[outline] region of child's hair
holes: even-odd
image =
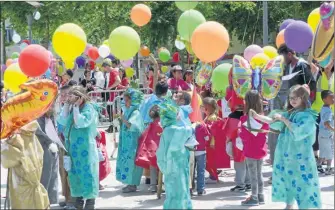
[[[159,114],[159,107],[156,105],[154,106],[150,109],[149,114],[150,118],[154,120],[160,117]]]
[[[257,112],[256,113],[260,114],[263,113],[263,102],[261,97],[258,91],[256,90],[251,90],[247,92],[245,96],[245,102],[244,113],[247,114],[248,114],[251,109],[252,109]]]
[[[218,108],[217,103],[215,99],[211,97],[207,97],[202,100],[204,106],[205,105],[210,105],[213,109],[214,112],[216,112]]]
[[[191,102],[191,96],[188,92],[184,91],[180,92],[182,93],[182,97],[184,100],[185,104],[183,105],[189,105]]]
[[[166,94],[168,91],[168,84],[166,82],[160,81],[162,82],[158,82],[156,85],[155,90],[155,94],[159,97]]]
[[[84,73],[85,78],[86,76],[86,75],[90,73],[90,70],[85,70]]]
[[[321,99],[323,100],[327,98],[328,96],[333,94],[334,93],[330,90],[323,90],[321,93]]]
[[[288,100],[287,109],[289,113],[295,109],[301,109],[303,110],[310,107],[309,96],[309,90],[304,86],[300,85],[296,85],[290,88],[290,92],[288,96]],[[291,105],[290,100],[290,95],[293,94],[297,97],[301,98],[302,102],[301,101],[301,106],[297,108],[295,108]]]

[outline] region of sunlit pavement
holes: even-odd
[[[110,160],[112,167],[112,173],[101,183],[105,186],[105,190],[101,191],[99,197],[96,201],[96,208],[103,209],[110,209],[131,208],[138,209],[142,208],[149,209],[161,209],[164,201],[164,193],[160,200],[158,200],[156,195],[148,191],[149,185],[141,184],[141,185],[136,193],[126,194],[121,194],[121,189],[123,185],[115,180],[115,160]],[[201,197],[195,196],[192,198],[193,208],[198,209],[248,209],[240,205],[241,201],[245,199],[248,194],[244,193],[233,193],[228,190],[234,186],[234,169],[224,170],[220,179],[220,183],[216,184],[206,184],[206,190],[207,194]],[[321,175],[320,177],[321,193],[323,209],[334,209],[334,176],[325,176]],[[283,209],[286,205],[282,203],[271,203],[271,186],[266,183],[265,186],[266,204],[249,209]],[[3,208],[6,192],[6,188],[7,170],[1,167],[1,210]],[[264,168],[264,175],[266,182],[271,174],[271,167],[267,165]],[[108,135],[108,141],[107,146],[110,155],[113,149],[112,135]],[[58,205],[52,205],[52,209],[59,209]],[[59,200],[63,200],[62,195]]]

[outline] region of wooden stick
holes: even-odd
[[[163,180],[162,179],[163,175],[159,170],[158,178],[157,197],[159,199],[161,199],[162,189]]]

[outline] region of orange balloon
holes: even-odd
[[[208,21],[198,26],[193,33],[191,40],[191,43],[194,54],[202,61],[207,63],[212,62],[217,60],[221,57],[226,53],[229,46],[230,38],[229,40],[229,35],[225,27],[221,24],[217,22],[213,21]]]
[[[141,46],[140,53],[143,57],[146,57],[150,55],[150,50],[147,46],[143,46],[142,48]]]
[[[137,4],[132,8],[130,16],[132,21],[138,26],[140,26],[140,27],[145,25],[150,21],[151,17],[151,11],[149,7],[143,4]]]
[[[282,44],[286,43],[285,42],[284,37],[284,33],[285,29],[281,30],[278,34],[276,38],[276,45],[278,49]]]
[[[6,62],[6,66],[8,67],[14,62],[13,59],[9,58]]]

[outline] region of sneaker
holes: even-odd
[[[262,204],[260,205],[265,204],[265,202],[264,195],[262,194],[258,194],[258,198],[259,204]]]
[[[153,186],[150,186],[148,190],[153,193],[156,193],[157,191],[157,186],[155,185],[151,185]]]
[[[214,179],[207,178],[205,181],[206,184],[215,184],[219,182],[216,180],[212,180]]]
[[[249,197],[244,201],[241,202],[241,205],[244,206],[258,206],[259,204],[258,198],[256,198],[252,196]]]
[[[245,192],[245,188],[240,186],[236,186],[232,188],[229,190],[232,192]]]
[[[198,192],[197,195],[200,196],[207,194],[206,193],[206,191],[204,189],[202,192]]]
[[[318,168],[317,169],[320,174],[326,173],[325,172],[321,165],[320,165],[316,167]]]
[[[272,184],[272,176],[271,176],[268,181],[268,184]]]
[[[194,196],[193,191],[193,189],[190,189],[190,193],[191,197]]]
[[[122,193],[127,193],[136,192],[137,191],[137,187],[132,185],[131,185],[127,186],[127,188],[123,189],[122,188]]]
[[[247,192],[251,191],[251,184],[247,184],[245,187],[245,191]]]
[[[145,184],[149,185],[150,183],[150,178],[146,178],[145,180]]]
[[[59,206],[61,207],[65,207],[66,206],[66,202],[59,202]]]
[[[334,173],[332,168],[327,168],[325,172],[325,175],[329,176],[327,175],[332,175]]]

